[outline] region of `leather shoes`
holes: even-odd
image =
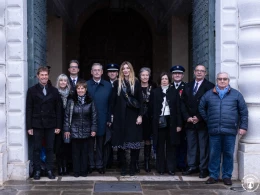
[[[174,174],[175,176],[175,172],[173,171],[168,171],[168,174],[173,176]]]
[[[86,172],[82,172],[81,171],[80,176],[85,177],[87,177],[87,173]]]
[[[89,175],[90,174],[93,172],[93,168],[89,168],[88,171]]]
[[[205,183],[206,184],[213,184],[218,182],[218,180],[213,179],[215,178],[210,177]]]
[[[33,179],[34,177],[34,180],[40,180],[41,172],[42,171],[35,171],[34,175]]]
[[[224,178],[223,181],[225,185],[232,185],[232,182],[230,178]]]
[[[199,178],[206,178],[208,175],[208,171],[206,170],[201,170],[199,176]]]
[[[55,179],[55,176],[51,170],[50,170],[48,171],[47,172],[47,177],[50,179]]]
[[[74,173],[73,176],[77,178],[78,176],[79,178],[79,174],[78,173]]]
[[[157,172],[161,175],[164,175],[164,172]]]
[[[181,173],[183,174],[181,175],[190,175],[194,173],[198,173],[198,169],[196,168],[190,168],[186,171]]]
[[[103,168],[99,168],[101,169],[98,169],[98,171],[100,174],[104,174],[105,173]]]

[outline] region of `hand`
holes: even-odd
[[[94,137],[96,136],[96,132],[91,132],[91,136]]]
[[[179,132],[183,129],[181,127],[177,127],[177,132]]]
[[[142,123],[142,116],[138,116],[136,122],[137,125],[141,125]]]
[[[241,135],[245,135],[247,131],[243,129],[239,129],[239,134]]]
[[[29,129],[28,132],[29,135],[33,135],[33,129]]]
[[[55,134],[59,134],[60,133],[60,129],[55,129]]]
[[[109,127],[113,124],[111,122],[107,122],[107,124]]]
[[[64,134],[64,138],[67,139],[71,138],[70,137],[70,132],[65,132]]]
[[[190,116],[187,120],[187,122],[193,123],[193,118],[191,117]]]
[[[199,119],[195,116],[193,116],[192,120],[193,118],[193,124],[195,124],[199,122]]]

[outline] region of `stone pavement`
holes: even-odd
[[[186,195],[190,194],[197,195],[195,194],[206,195],[235,195],[240,194],[242,195],[247,194],[251,195],[260,194],[260,188],[255,192],[246,192],[242,187],[240,181],[233,181],[233,186],[226,186],[221,182],[211,185],[204,184],[205,179],[200,179],[195,175],[187,177],[183,176],[179,173],[175,176],[169,176],[166,174],[161,176],[153,172],[148,174],[142,171],[137,175],[132,177],[128,176],[119,176],[119,172],[113,172],[108,172],[104,175],[101,175],[95,172],[86,177],[75,178],[71,176],[57,177],[54,181],[42,176],[41,180],[37,181],[30,179],[26,181],[6,181],[3,186],[0,186],[0,195]]]

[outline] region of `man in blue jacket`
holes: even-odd
[[[241,93],[234,89],[229,86],[230,79],[228,73],[222,72],[217,74],[217,83],[216,87],[206,93],[201,99],[199,107],[199,111],[204,120],[207,124],[208,128],[210,145],[210,149],[208,169],[209,169],[210,177],[206,182],[206,184],[212,184],[218,182],[220,170],[221,154],[223,155],[222,170],[222,178],[225,185],[232,185],[231,176],[232,178],[233,164],[233,156],[235,144],[236,136],[238,132],[241,136],[242,135],[246,134],[248,126],[248,113],[247,106],[243,97]]]
[[[96,137],[90,138],[89,143],[89,153],[88,151],[89,157],[89,173],[91,173],[93,169],[97,169],[100,174],[104,174],[103,157],[103,148],[104,138],[106,126],[109,122],[111,122],[109,111],[109,101],[111,94],[112,90],[112,86],[109,82],[102,79],[101,77],[103,73],[103,68],[101,64],[99,63],[94,63],[91,69],[92,79],[88,80],[87,83],[87,89],[95,104],[97,112],[98,129],[97,132]],[[96,140],[96,155],[94,155],[94,146]],[[94,156],[96,156],[96,159],[94,159]]]

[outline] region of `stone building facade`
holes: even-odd
[[[215,7],[215,46],[215,59],[213,63],[208,65],[214,70],[213,75],[220,71],[228,72],[231,76],[231,86],[240,90],[244,96],[248,106],[249,112],[249,129],[246,136],[237,139],[237,151],[235,154],[234,178],[242,179],[246,174],[254,174],[260,179],[260,169],[257,163],[260,158],[260,135],[258,131],[260,124],[260,50],[260,0],[216,0]],[[29,75],[28,50],[28,44],[27,37],[28,29],[27,25],[28,21],[27,13],[28,5],[28,0],[6,0],[0,2],[0,184],[8,180],[24,180],[28,178],[29,163],[28,156],[28,138],[25,126],[25,105],[26,93],[28,86]],[[162,51],[157,51],[163,55],[169,55],[166,69],[179,61],[187,67],[188,61],[188,43],[187,39],[181,42],[185,44],[180,47],[185,51],[182,56],[178,58],[179,54],[175,43],[179,41],[181,36],[184,34],[188,36],[187,26],[183,25],[183,20],[188,21],[188,18],[172,16],[169,20],[168,27],[170,34],[167,41],[164,39],[170,49],[167,54],[162,54]],[[176,25],[180,25],[180,28],[186,33],[176,32]],[[154,65],[154,70],[158,72],[161,67]],[[162,44],[158,36],[157,38],[158,44]],[[56,68],[57,72],[61,72],[62,68]],[[58,48],[63,48],[61,44]],[[59,59],[63,59],[62,54]]]

